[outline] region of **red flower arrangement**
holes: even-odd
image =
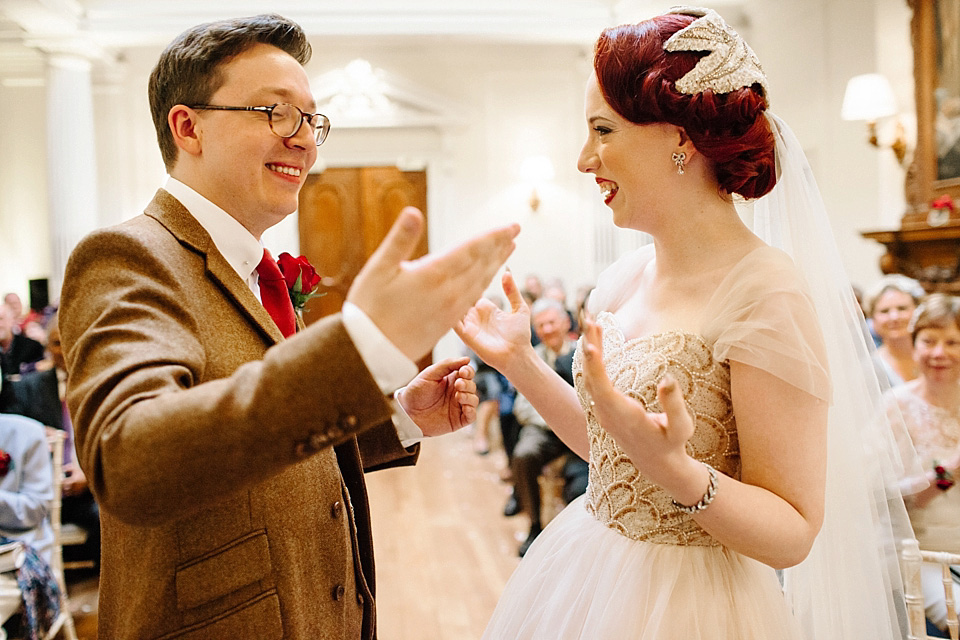
[[[13,464],[12,459],[9,453],[3,450],[0,450],[0,477],[4,476],[13,468]]]
[[[945,491],[951,488],[955,483],[952,474],[945,469],[946,468],[935,462],[934,469],[936,476],[935,484],[940,491]]]
[[[949,194],[944,194],[931,202],[931,208],[936,209],[945,209],[952,213],[954,210],[955,206],[951,197]]]
[[[316,292],[321,282],[321,278],[306,257],[300,256],[295,258],[291,254],[284,252],[279,255],[277,262],[279,268],[284,277],[294,309],[297,313],[301,313],[305,304],[310,299],[324,294]]]

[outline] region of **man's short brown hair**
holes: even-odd
[[[266,44],[274,46],[289,54],[303,66],[310,60],[312,50],[304,32],[297,23],[275,14],[266,14],[249,17],[225,20],[198,25],[182,33],[165,48],[150,76],[148,90],[151,111],[163,160],[168,172],[176,162],[178,150],[167,122],[169,111],[175,105],[205,104],[225,81],[221,69],[223,64],[256,44]]]

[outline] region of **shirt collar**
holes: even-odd
[[[250,284],[252,275],[263,256],[263,246],[243,225],[225,211],[185,184],[168,175],[164,189],[181,203],[210,235],[217,249],[244,282]]]

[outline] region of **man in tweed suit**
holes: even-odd
[[[61,297],[60,327],[69,370],[68,404],[74,420],[78,457],[101,507],[103,549],[99,613],[100,638],[275,639],[372,638],[376,637],[372,546],[363,471],[414,462],[419,437],[448,432],[471,422],[477,402],[471,371],[462,360],[439,363],[414,378],[415,364],[473,303],[512,250],[516,226],[491,231],[446,254],[406,263],[422,232],[423,217],[407,208],[352,285],[343,311],[285,339],[260,301],[256,267],[263,256],[260,235],[297,208],[299,192],[325,133],[325,118],[318,116],[304,68],[311,49],[298,25],[278,16],[260,16],[195,26],[168,45],[150,78],[150,101],[162,153],[170,176],[141,217],[85,237],[69,260]]]

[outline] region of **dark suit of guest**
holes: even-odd
[[[9,347],[5,349],[0,344],[0,375],[6,380],[14,378],[21,373],[21,369],[32,370],[35,363],[44,358],[44,348],[40,343],[19,333],[13,333]],[[9,384],[0,385],[0,413],[15,413],[14,403],[15,399]]]
[[[42,344],[20,333],[14,333],[8,350],[0,347],[0,368],[4,376],[9,376],[19,374],[24,370],[33,370],[32,366],[44,358],[44,348]]]
[[[373,548],[363,471],[415,461],[415,449],[403,449],[391,419],[391,408],[351,340],[339,315],[325,318],[286,341],[261,303],[213,244],[210,235],[179,201],[161,189],[142,216],[83,239],[67,264],[60,310],[60,330],[70,376],[68,399],[75,426],[78,457],[101,508],[103,545],[99,613],[99,637],[112,639],[181,638],[188,640],[374,638]]]
[[[59,383],[55,369],[36,371],[23,375],[21,379],[9,384],[14,397],[13,413],[29,417],[47,426],[63,430],[63,410],[59,390]]]

